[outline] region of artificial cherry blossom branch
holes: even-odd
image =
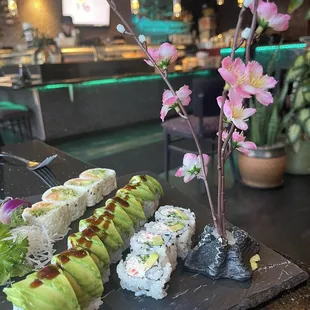
[[[253,44],[255,37],[255,32],[257,23],[258,11],[257,13],[259,0],[255,0],[254,3],[254,7],[252,20],[250,32],[249,36],[247,40],[246,49],[246,63],[247,65],[250,60],[251,45]]]

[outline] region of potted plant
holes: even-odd
[[[290,68],[286,77],[283,89],[282,100],[288,97],[289,105],[289,109],[283,120],[283,127],[285,128],[288,142],[287,153],[287,166],[286,171],[291,174],[310,174],[310,51],[306,51],[303,55],[298,56],[291,68]]]

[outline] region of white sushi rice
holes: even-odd
[[[103,284],[109,282],[109,278],[111,273],[110,271],[110,267],[103,269],[102,274],[101,272],[101,276]]]
[[[79,175],[79,178],[84,179],[90,179],[100,181],[101,187],[102,198],[107,195],[111,193],[117,186],[116,176],[116,172],[115,171],[111,169],[101,168],[95,168],[93,169],[89,169],[83,172]],[[95,172],[102,172],[104,176],[101,176],[97,173]]]
[[[50,197],[49,197],[54,191],[63,190],[68,190],[68,188],[64,186],[58,186],[49,189],[42,195],[42,199],[43,201],[54,202],[59,202],[67,204],[71,210],[72,218],[71,220],[74,221],[78,219],[83,215],[86,210],[86,199],[87,201],[86,195],[83,191],[75,189],[70,189],[75,192],[76,196],[63,200],[56,200]]]
[[[122,252],[124,251],[123,247],[115,251],[111,251],[108,247],[107,249],[110,257],[110,262],[111,264],[118,263],[122,258]]]
[[[28,224],[33,225],[40,227],[44,226],[50,238],[59,240],[59,239],[64,237],[68,232],[72,217],[71,210],[67,204],[56,203],[48,202],[40,202],[33,204],[31,208],[24,209],[22,216],[23,218]],[[48,212],[40,216],[35,214],[36,211],[38,211],[45,208],[53,208]]]
[[[135,255],[131,253],[127,257],[125,261],[122,260],[117,266],[117,273],[120,280],[120,284],[122,288],[135,292],[136,296],[146,295],[155,299],[160,299],[164,298],[167,294],[166,289],[169,287],[165,284],[169,282],[172,271],[171,263],[161,263],[160,261],[147,270],[144,275],[133,276],[129,275],[127,265]]]
[[[175,236],[176,240],[177,252],[177,256],[184,260],[186,257],[191,247],[192,242],[191,239],[194,233],[194,232],[188,224],[184,223],[184,228],[179,230],[175,232],[171,230],[167,224],[175,224],[180,222],[178,221],[163,221],[159,222],[154,222],[146,223],[145,226],[146,231],[162,235],[168,235]]]
[[[87,207],[91,207],[95,205],[101,201],[102,199],[103,194],[102,189],[103,187],[100,181],[94,180],[86,180],[93,183],[89,184],[83,184],[83,181],[87,181],[84,179],[76,178],[74,179],[68,180],[68,181],[64,183],[64,186],[75,189],[85,192],[87,201]]]
[[[162,236],[158,234],[145,231],[140,231],[131,238],[130,243],[131,252],[136,255],[150,254],[154,252],[158,253],[162,257],[167,257],[169,264],[170,262],[173,271],[176,268],[177,262],[177,256],[176,237],[172,235],[164,235]],[[162,238],[164,243],[161,245],[151,245],[151,241],[154,237],[158,237],[158,236]]]
[[[134,228],[132,227],[131,231],[130,232],[126,231],[122,231],[117,228],[118,231],[124,243],[124,245],[122,247],[122,251],[123,251],[127,250],[130,246],[131,239],[135,232]]]
[[[176,207],[171,205],[164,205],[166,206],[162,206],[156,211],[155,216],[155,221],[159,221],[172,220],[176,219],[180,222],[183,222],[187,224],[191,229],[191,230],[195,231],[196,227],[196,217],[194,213],[189,209],[185,209],[180,207]],[[184,213],[187,218],[188,219],[182,219],[178,214],[176,211],[180,211]]]
[[[83,309],[84,310],[98,310],[103,303],[102,299],[100,297],[96,299],[95,299],[92,301],[91,302],[88,306]]]

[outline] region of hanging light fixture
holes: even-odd
[[[239,8],[240,7],[241,8],[243,6],[244,0],[237,0]]]
[[[224,0],[217,0],[217,5],[222,6],[220,5],[224,5]]]
[[[14,17],[18,15],[18,11],[17,4],[16,0],[8,0],[8,8],[10,15]]]
[[[140,7],[139,0],[131,0],[131,13],[135,15],[137,15],[139,12]]]
[[[182,7],[180,1],[181,0],[173,0],[173,13],[174,17],[179,18],[181,15],[182,11]]]

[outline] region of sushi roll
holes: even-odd
[[[69,281],[60,267],[53,265],[48,265],[41,270],[26,277],[28,278],[21,281],[13,283],[11,287],[4,288],[4,292],[7,296],[8,300],[13,303],[15,309],[24,309],[22,310],[31,309],[54,310],[58,309],[75,310],[82,310],[80,306],[74,290],[73,289]],[[79,269],[78,272],[82,272]]]
[[[142,204],[142,202],[134,196],[129,194],[124,194],[120,192],[116,196],[110,199],[106,202],[106,205],[109,205],[111,208],[111,204],[121,208],[126,212],[132,221],[133,222],[135,231],[139,231],[141,227],[145,224],[147,220]]]
[[[92,229],[86,229],[81,232],[76,233],[72,234],[68,237],[68,249],[75,248],[80,248],[89,251],[92,258],[95,262],[97,266],[101,273],[102,278],[102,282],[105,283],[109,281],[110,271],[110,258],[107,250],[103,243],[97,235]]]
[[[70,283],[77,297],[81,309],[87,307],[92,300],[101,296],[103,292],[103,286],[99,269],[90,255],[87,250],[81,250],[73,248],[63,252],[53,257],[51,263],[55,265],[60,267]]]
[[[87,200],[87,207],[91,207],[95,205],[101,201],[103,196],[102,189],[102,187],[100,181],[88,179],[75,178],[75,179],[68,180],[68,181],[64,183],[64,186],[75,189],[85,192]]]
[[[103,216],[97,217],[93,216],[86,219],[81,220],[79,224],[79,231],[81,232],[86,229],[89,228],[93,230],[105,245],[109,253],[110,257],[111,263],[115,263],[119,261],[122,256],[122,252],[124,243],[120,235],[114,225],[113,221],[109,221]]]
[[[166,206],[162,206],[156,211],[155,216],[155,220],[158,221],[173,220],[177,220],[185,223],[190,229],[191,230],[195,232],[196,224],[196,218],[194,213],[189,209],[185,209],[180,207],[176,207],[169,205],[164,205]]]
[[[22,215],[23,219],[30,225],[34,225],[40,227],[44,226],[50,238],[52,239],[56,238],[57,239],[62,237],[66,235],[68,231],[69,227],[71,223],[72,215],[71,210],[68,205],[63,203],[45,202],[41,201],[41,202],[36,203],[30,208],[25,208]]]
[[[131,248],[131,252],[137,255],[141,255],[150,254],[154,252],[158,253],[161,257],[167,257],[167,258],[171,265],[173,271],[176,267],[177,263],[177,254],[176,241],[176,237],[172,235],[162,235],[149,232],[145,231],[140,231],[134,235],[131,239],[130,244]]]
[[[100,182],[102,191],[102,198],[107,195],[111,193],[117,186],[116,177],[116,173],[114,170],[102,168],[95,168],[84,171],[80,174],[79,178],[83,179],[87,179],[96,180]]]
[[[70,188],[63,186],[58,186],[50,189],[45,192],[42,196],[42,200],[47,202],[62,203],[67,204],[71,211],[72,217],[72,221],[76,220],[82,216],[86,210],[86,194],[82,191],[75,189]]]
[[[162,260],[159,254],[154,252],[146,255],[136,255],[130,252],[125,261],[122,260],[117,266],[117,273],[120,280],[120,284],[122,288],[135,292],[136,296],[146,295],[155,299],[163,299],[167,294],[166,290],[168,286],[166,285],[169,281],[172,272],[172,268],[170,264]]]
[[[161,222],[154,222],[146,223],[145,226],[146,231],[163,235],[167,234],[168,235],[176,236],[177,256],[183,259],[185,259],[191,247],[192,242],[191,239],[194,233],[194,232],[189,226],[189,225],[181,221],[174,219],[170,220],[166,220]]]

